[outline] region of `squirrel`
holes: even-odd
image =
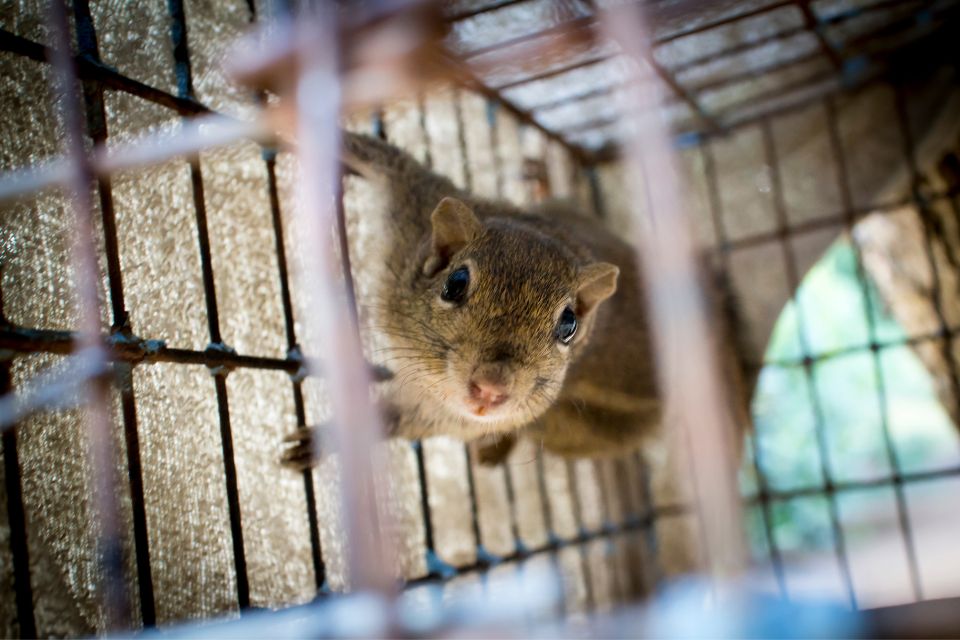
[[[596,221],[561,203],[549,203],[527,212],[507,203],[474,197],[420,164],[413,157],[377,138],[345,131],[343,162],[348,169],[386,189],[390,210],[389,248],[378,304],[372,308],[374,323],[387,339],[388,361],[402,372],[386,382],[384,405],[388,436],[416,439],[440,434],[477,442],[479,460],[487,465],[502,462],[519,436],[533,439],[550,451],[566,457],[616,456],[636,447],[660,422],[661,408],[635,250]],[[284,463],[301,468],[312,464],[315,429],[299,431],[289,438]]]

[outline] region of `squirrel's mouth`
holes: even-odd
[[[480,401],[469,396],[461,401],[461,411],[472,419],[484,421],[501,419],[510,414],[510,403],[506,398],[497,402]]]

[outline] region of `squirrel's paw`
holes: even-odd
[[[475,459],[482,465],[487,466],[495,466],[504,462],[515,444],[517,439],[515,435],[510,434],[503,436],[498,440],[491,442],[479,442],[474,444]]]
[[[283,450],[279,463],[289,468],[300,471],[306,470],[318,464],[323,454],[323,436],[321,431],[330,428],[324,424],[318,427],[308,427],[300,428],[284,437],[283,442]]]
[[[283,438],[282,446],[283,450],[280,459],[282,465],[295,470],[302,471],[317,465],[326,454],[335,450],[335,444],[331,439],[331,425],[326,424],[313,427],[301,427]],[[399,411],[391,405],[386,403],[378,403],[386,437],[396,436],[400,417]]]

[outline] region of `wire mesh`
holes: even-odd
[[[923,188],[908,111],[908,98],[898,90],[896,102],[904,165],[909,168],[911,187],[908,197],[865,207],[854,204],[833,98],[824,102],[836,181],[843,201],[840,210],[797,223],[788,216],[772,122],[779,111],[743,118],[732,109],[719,119],[702,105],[701,94],[758,73],[773,74],[799,61],[790,60],[689,88],[675,78],[680,72],[802,33],[813,32],[821,49],[814,55],[839,66],[842,58],[823,33],[829,28],[897,4],[883,2],[822,17],[806,2],[777,2],[653,39],[660,46],[786,7],[799,7],[804,17],[803,27],[792,27],[668,68],[653,51],[645,60],[678,101],[685,101],[703,126],[698,139],[722,270],[729,271],[732,254],[771,243],[781,249],[790,291],[797,291],[802,274],[791,244],[798,235],[824,230],[849,230],[864,213],[915,206],[925,221],[925,251],[933,279],[933,305],[939,325],[930,335],[910,335],[901,341],[881,341],[872,324],[873,306],[859,252],[856,261],[870,340],[863,345],[814,354],[806,342],[801,308],[798,358],[765,364],[803,368],[817,434],[823,486],[779,490],[767,482],[761,448],[751,442],[752,462],[758,481],[758,494],[744,498],[747,505],[759,505],[778,588],[783,597],[790,597],[773,517],[775,505],[800,496],[823,496],[826,501],[833,547],[849,603],[858,606],[837,499],[843,491],[892,485],[914,598],[925,596],[905,489],[911,483],[960,474],[960,469],[913,472],[902,471],[890,431],[881,354],[887,348],[931,342],[941,344],[955,397],[960,389],[952,348],[954,333],[943,310],[930,204],[957,198],[954,192],[931,193]],[[107,336],[86,326],[83,332],[19,326],[7,320],[0,303],[0,346],[14,353],[66,354],[91,341],[103,342],[103,358],[110,361],[119,401],[129,491],[139,621],[124,613],[124,565],[118,525],[104,524],[106,628],[138,623],[148,628],[166,620],[159,610],[144,474],[136,370],[153,364],[204,365],[213,376],[237,610],[256,608],[250,573],[228,379],[236,369],[289,373],[296,428],[309,428],[304,388],[305,368],[317,369],[301,349],[290,278],[276,147],[261,147],[286,353],[281,357],[237,353],[224,340],[211,229],[209,182],[198,147],[187,163],[209,344],[203,349],[175,347],[134,334],[124,287],[125,270],[110,171],[95,178],[110,316]],[[594,610],[618,598],[625,601],[659,583],[665,572],[659,565],[657,524],[662,518],[689,514],[685,504],[657,504],[651,493],[646,459],[638,456],[632,468],[640,473],[640,495],[630,499],[631,489],[601,480],[609,475],[601,467],[565,462],[555,478],[549,459],[539,454],[532,469],[510,464],[502,474],[513,550],[494,554],[485,544],[477,465],[469,449],[464,449],[470,559],[451,562],[438,549],[431,500],[431,471],[423,445],[415,444],[427,573],[407,581],[410,586],[456,579],[477,572],[484,579],[501,564],[545,556],[564,573],[573,565],[583,592],[562,601],[564,607]],[[134,96],[185,117],[214,112],[196,97],[189,40],[188,10],[180,0],[167,3],[176,92],[168,92],[125,75],[101,60],[95,21],[85,0],[74,1],[75,58],[58,62],[62,70],[72,66],[83,83],[84,133],[94,144],[109,145],[106,91]],[[821,363],[856,351],[870,352],[880,393],[877,400],[890,476],[867,480],[844,480],[833,478],[816,376]],[[769,170],[776,223],[774,229],[729,237],[720,189],[712,142],[736,127],[752,127],[757,119]],[[506,91],[596,65],[610,56],[591,57],[490,88],[474,76],[465,85],[483,95],[495,194],[537,193],[537,186],[508,184],[516,154],[501,143],[507,117],[556,144],[570,131],[585,131],[620,120],[620,116],[556,131],[543,127],[537,113],[612,93],[613,88],[598,87],[525,109],[505,100]],[[25,637],[47,632],[37,620],[16,429],[3,431],[4,471],[18,632]],[[319,593],[329,590],[314,473],[304,471],[303,486],[314,586]],[[462,181],[468,190],[481,182],[472,170],[464,104],[468,90],[457,88],[451,102]],[[594,161],[603,157],[573,146],[567,152],[576,161],[594,213],[603,218],[609,215]],[[600,575],[591,554],[608,557],[619,540],[642,556],[634,576],[611,578]],[[55,42],[51,48],[5,29],[0,30],[0,47],[9,54],[38,62],[67,48]],[[346,220],[340,193],[336,215],[341,269],[348,282],[347,304],[357,322]],[[434,159],[425,98],[416,107],[427,165]],[[478,57],[555,33],[550,31],[526,35],[470,52],[465,57]],[[523,3],[509,1],[453,15],[454,22]],[[10,357],[5,355],[0,368],[0,393],[12,391]],[[559,24],[557,35],[595,23],[593,14]],[[540,526],[523,532],[522,517],[531,503],[539,512]],[[379,116],[373,126],[381,137],[391,139],[392,128]],[[96,168],[78,152],[86,182],[92,182]],[[784,107],[792,111],[824,98],[819,94]],[[891,27],[887,25],[850,42],[863,44]],[[530,473],[537,487],[520,502],[518,484],[528,493]],[[112,453],[100,451],[98,467],[108,468]],[[935,9],[951,16],[955,6],[940,2]],[[87,314],[95,308],[96,295],[86,295]],[[554,481],[564,485],[561,499],[552,490]],[[110,401],[100,397],[99,403],[105,415]],[[250,22],[257,18],[253,4],[248,6]],[[619,480],[631,484],[625,466]],[[548,163],[545,149],[537,160]],[[104,504],[104,514],[118,508]]]

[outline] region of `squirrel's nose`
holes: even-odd
[[[504,403],[509,396],[508,388],[502,383],[481,378],[472,380],[469,385],[470,397],[482,407],[491,408],[498,406]]]
[[[480,416],[485,415],[487,411],[504,404],[509,397],[513,378],[512,373],[508,367],[502,363],[487,362],[479,365],[475,368],[468,382],[469,400],[473,413]]]

